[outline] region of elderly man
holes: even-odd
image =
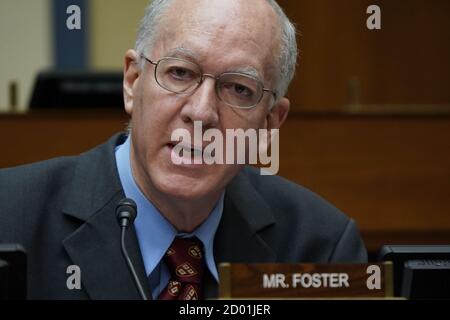
[[[271,0],[154,0],[147,10],[139,31],[135,49],[126,52],[124,70],[124,106],[131,118],[129,135],[116,135],[106,143],[77,157],[62,158],[2,171],[0,175],[0,242],[20,242],[29,253],[29,277],[28,294],[30,298],[108,299],[140,297],[120,250],[120,232],[114,212],[118,202],[127,196],[136,202],[138,215],[126,239],[126,246],[145,294],[152,299],[199,299],[216,296],[219,279],[217,268],[220,262],[364,262],[368,258],[354,222],[332,206],[308,190],[276,176],[261,176],[258,170],[237,163],[177,164],[173,161],[176,142],[171,134],[180,128],[192,133],[197,122],[204,129],[217,129],[219,133],[231,129],[278,129],[287,117],[290,102],[284,96],[295,69],[297,51],[294,28],[276,2]],[[81,272],[81,287],[68,286],[68,266],[76,266]],[[184,146],[184,151],[203,152],[208,143]]]

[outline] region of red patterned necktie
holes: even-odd
[[[177,236],[167,251],[164,260],[171,274],[169,282],[165,289],[161,293],[158,298],[161,300],[195,300],[202,299],[201,292],[202,282],[205,264],[205,261],[203,257],[202,244],[197,238],[178,238]]]

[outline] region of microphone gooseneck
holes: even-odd
[[[133,200],[128,198],[124,198],[117,204],[116,209],[116,215],[118,223],[121,228],[121,251],[124,258],[127,264],[129,270],[132,275],[134,281],[140,295],[143,300],[148,300],[148,298],[144,291],[136,272],[132,262],[128,254],[125,243],[125,237],[126,231],[130,225],[132,225],[137,215],[137,208],[136,204]]]

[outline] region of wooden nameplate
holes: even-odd
[[[220,280],[219,291],[219,299],[225,299],[278,298],[283,299],[290,298],[294,299],[299,298],[376,298],[376,299],[393,297],[393,284],[392,263],[360,264],[312,264],[308,263],[296,264],[236,264],[224,263],[219,265]]]

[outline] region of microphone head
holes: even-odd
[[[133,199],[127,198],[125,198],[120,201],[119,202],[116,207],[116,217],[119,224],[119,225],[124,226],[128,226],[131,222],[131,225],[134,221],[137,215],[137,206]]]

